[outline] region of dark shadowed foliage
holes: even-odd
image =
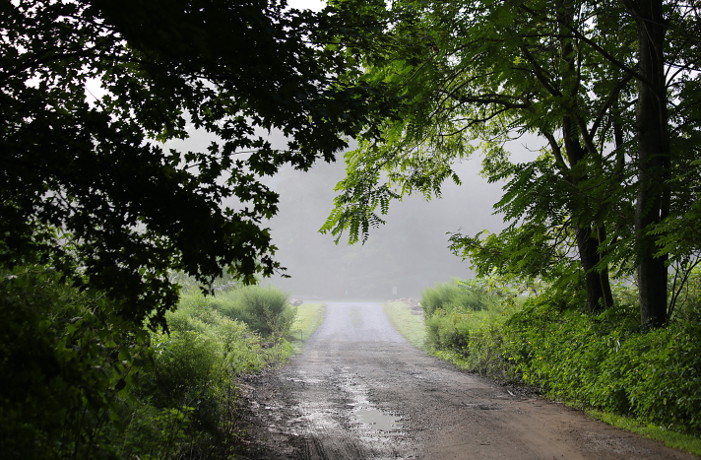
[[[177,291],[166,275],[170,269],[182,270],[207,284],[229,266],[236,277],[251,282],[256,273],[271,274],[279,265],[272,259],[275,249],[260,221],[277,213],[277,195],[257,179],[275,173],[283,163],[305,170],[318,158],[330,159],[345,144],[340,135],[352,133],[368,100],[359,89],[348,90],[331,80],[345,66],[342,57],[311,45],[322,25],[313,13],[284,9],[284,2],[135,1],[53,2],[35,0],[1,4],[0,96],[3,167],[0,176],[0,263],[10,266],[31,260],[56,266],[71,282],[106,291],[123,317],[141,320],[155,310],[154,322],[162,322],[163,312],[175,304]],[[186,137],[188,125],[212,134],[214,141],[202,151],[174,151],[159,142]],[[261,130],[279,128],[290,140],[282,149],[273,149]],[[235,206],[220,206],[228,197]]]

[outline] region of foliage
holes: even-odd
[[[487,309],[494,303],[494,296],[492,296],[485,290],[473,283],[454,279],[453,281],[427,288],[422,293],[420,303],[425,313],[426,317],[431,317],[437,310],[441,309],[445,311],[460,310],[465,310],[478,311]]]
[[[294,320],[294,311],[289,304],[287,294],[273,287],[247,286],[239,289],[227,291],[219,294],[212,302],[212,306],[224,315],[232,319],[244,322],[252,329],[267,338],[276,339],[283,338],[289,334]]]
[[[1,4],[0,41],[0,137],[4,165],[0,177],[0,264],[7,266],[35,261],[55,266],[70,282],[102,290],[113,299],[111,305],[123,317],[137,321],[147,318],[162,326],[164,312],[177,304],[177,288],[168,277],[169,270],[183,271],[206,285],[227,269],[237,278],[251,283],[256,273],[270,274],[280,266],[272,259],[275,249],[262,222],[277,212],[277,195],[261,182],[259,177],[274,174],[283,163],[306,170],[319,158],[330,161],[346,144],[342,137],[353,132],[369,100],[360,86],[350,89],[332,79],[344,69],[344,57],[315,45],[324,29],[333,26],[333,18],[287,8],[283,0],[259,0],[252,2],[157,0],[146,3],[108,0],[60,2],[31,0]],[[179,143],[196,131],[209,136],[209,145],[190,152]],[[265,137],[272,130],[280,130],[288,139],[288,145],[276,151]]]
[[[547,390],[549,394],[578,403],[618,413],[628,414],[678,430],[701,433],[701,422],[698,418],[701,402],[698,384],[701,378],[701,363],[698,358],[700,349],[698,321],[673,323],[665,329],[643,332],[637,325],[635,309],[622,307],[593,319],[571,313],[563,314],[555,321],[548,305],[536,306],[513,318],[504,334],[503,357],[511,360],[526,382],[535,383]]]
[[[154,333],[152,338],[154,357],[151,366],[145,370],[133,392],[137,401],[129,406],[132,416],[126,432],[135,434],[136,438],[125,437],[125,445],[120,446],[121,455],[150,452],[156,458],[182,455],[186,451],[189,458],[224,458],[231,454],[237,440],[236,429],[237,391],[234,380],[240,375],[258,372],[287,358],[292,352],[292,346],[284,340],[271,346],[245,323],[231,318],[222,312],[218,306],[227,303],[232,291],[221,291],[215,297],[205,296],[194,289],[183,295],[179,309],[166,316],[172,333]],[[134,425],[147,423],[152,418],[160,431],[153,435],[154,427],[149,428],[152,438],[145,440]]]
[[[0,312],[3,318],[0,345],[0,385],[3,389],[0,399],[0,432],[3,439],[3,458],[88,458],[102,454],[110,441],[105,431],[115,420],[120,404],[139,369],[150,356],[147,333],[109,313],[104,296],[66,286],[57,272],[40,266],[24,266],[0,273]]]
[[[227,314],[226,307],[232,305],[231,299],[236,298],[236,290],[221,292],[214,296],[205,296],[194,290],[182,297],[180,309],[168,315],[169,324],[174,331],[186,332],[191,331],[214,338],[220,344],[225,355],[226,367],[230,373],[237,375],[256,372],[287,357],[291,350],[289,344],[281,337],[279,343],[273,343],[269,341],[270,337],[263,336],[243,321],[235,319]],[[287,307],[283,314],[290,315],[290,311]]]
[[[596,316],[586,315],[559,302],[552,294],[530,299],[523,307],[514,306],[506,310],[490,310],[482,317],[466,312],[443,312],[434,315],[435,323],[427,322],[428,333],[434,335],[435,354],[465,368],[507,381],[519,380],[539,387],[549,395],[576,405],[628,416],[674,430],[697,434],[701,433],[701,386],[701,332],[697,297],[684,306],[685,315],[680,314],[666,327],[653,330],[641,329],[637,314],[637,306],[622,302],[625,297],[619,296],[619,305]]]
[[[0,276],[0,312],[4,315],[0,343],[0,383],[3,389],[0,399],[0,434],[3,438],[2,458],[181,458],[228,458],[237,447],[237,391],[234,379],[244,374],[256,372],[282,361],[292,353],[292,346],[284,340],[271,346],[244,323],[228,318],[213,307],[215,299],[203,296],[196,288],[183,296],[179,310],[167,314],[171,333],[147,332],[116,316],[107,316],[110,310],[106,296],[66,286],[56,271],[38,266],[23,266]]]
[[[492,311],[499,309],[501,300],[506,305],[511,305],[502,289],[496,290],[488,290],[484,284],[474,280],[465,281],[453,280],[453,281],[425,289],[422,294],[421,305],[425,313],[426,333],[426,342],[428,346],[438,350],[445,350],[459,354],[464,354],[473,338],[471,336],[473,330],[478,329],[480,324],[493,315]]]
[[[501,233],[486,239],[453,234],[452,248],[486,274],[495,270],[526,279],[565,280],[574,291],[586,293],[587,310],[595,313],[614,304],[608,275],[629,276],[641,267],[641,320],[659,325],[665,321],[666,269],[662,266],[667,258],[685,264],[697,256],[698,239],[688,231],[698,214],[694,208],[699,163],[694,161],[698,134],[698,57],[692,58],[686,50],[698,47],[698,39],[687,31],[698,30],[700,14],[694,2],[619,2],[563,1],[554,6],[541,0],[469,2],[444,2],[403,0],[389,3],[337,0],[332,3],[349,25],[342,38],[348,52],[356,57],[364,72],[354,80],[373,85],[398,97],[393,111],[366,124],[358,149],[346,155],[347,177],[338,184],[335,207],[322,229],[340,238],[347,230],[350,243],[367,238],[371,227],[382,224],[391,201],[412,192],[438,197],[444,180],[459,181],[450,165],[479,149],[484,156],[484,175],[491,181],[504,183],[504,197],[494,206],[511,224]],[[540,156],[518,163],[509,152],[516,142],[534,144]],[[677,68],[652,85],[651,68]],[[655,63],[639,64],[650,55],[643,50],[654,39],[649,48],[661,54]],[[638,128],[650,120],[663,126],[653,133]],[[644,100],[661,101],[659,106],[633,110]],[[642,5],[655,5],[655,18]],[[646,32],[654,25],[656,34]]]

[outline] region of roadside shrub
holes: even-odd
[[[292,346],[284,340],[269,347],[263,347],[264,340],[245,323],[225,315],[220,306],[231,304],[235,293],[221,292],[214,296],[204,296],[197,291],[192,290],[182,295],[180,309],[167,315],[171,334],[155,333],[152,338],[154,354],[151,367],[146,368],[139,382],[137,394],[138,405],[132,408],[130,425],[126,429],[128,435],[120,449],[120,456],[151,455],[155,458],[229,458],[235,439],[237,393],[234,382],[236,377],[246,373],[258,372],[272,364],[280,362],[292,353]]]
[[[203,295],[199,290],[191,289],[182,294],[177,310],[170,312],[166,314],[167,323],[170,330],[183,332],[190,331],[205,332],[211,325],[216,324],[220,321],[222,317],[213,304],[213,297]]]
[[[427,336],[436,355],[466,369],[495,378],[508,381],[519,380],[538,387],[551,396],[578,405],[633,417],[645,423],[652,423],[683,432],[701,434],[701,316],[694,304],[694,296],[690,294],[680,306],[679,312],[667,327],[654,330],[644,330],[640,328],[638,306],[632,303],[620,303],[598,315],[585,314],[562,300],[558,293],[546,293],[519,306],[518,301],[504,311],[491,306],[488,310],[473,311],[444,306],[435,309],[426,321]],[[633,299],[626,288],[620,288],[619,300]]]
[[[427,288],[422,292],[421,299],[421,305],[427,318],[431,316],[435,311],[440,310],[448,311],[457,310],[464,311],[468,310],[475,311],[483,310],[488,308],[492,305],[493,297],[480,287],[458,280],[452,280],[452,281]]]
[[[621,351],[619,362],[628,357],[627,364],[631,367],[628,373],[621,376],[621,386],[626,390],[631,412],[654,422],[673,429],[701,434],[701,324],[698,320],[691,322],[676,322],[666,328],[637,335],[627,342]]]
[[[155,459],[178,458],[178,452],[184,450],[185,446],[192,444],[188,439],[192,437],[188,432],[191,428],[191,416],[192,408],[187,407],[179,408],[159,408],[149,404],[140,403],[130,406],[129,421],[120,436],[123,440],[116,450],[116,458],[136,458]],[[192,455],[188,458],[197,458]]]
[[[294,319],[294,310],[290,307],[287,294],[273,287],[247,286],[220,294],[213,300],[212,305],[223,314],[232,319],[244,322],[252,329],[263,336],[278,339],[288,335]]]
[[[595,317],[570,310],[563,311],[558,307],[536,300],[521,311],[505,319],[488,322],[469,331],[469,341],[458,360],[455,355],[442,354],[469,369],[493,377],[510,379],[518,378],[529,384],[537,386],[551,396],[575,404],[633,417],[679,431],[701,434],[701,321],[675,321],[665,328],[649,331],[640,330],[637,308],[625,306],[616,307]]]
[[[141,383],[145,386],[152,401],[159,407],[176,406],[192,406],[198,401],[207,400],[213,396],[224,379],[221,370],[221,364],[224,358],[221,343],[203,334],[192,331],[171,332],[170,335],[160,334],[154,338],[153,344],[154,352],[153,372],[149,374],[150,382],[143,378]]]
[[[471,322],[470,313],[465,313],[438,309],[434,313],[426,322],[428,343],[431,347],[459,352],[464,352],[469,341],[470,331],[469,323]]]
[[[234,379],[243,373],[256,372],[292,354],[292,346],[284,340],[265,347],[262,337],[243,322],[225,316],[214,307],[217,298],[205,297],[193,289],[182,295],[180,310],[167,313],[171,333],[148,331],[141,325],[120,319],[110,313],[118,309],[103,294],[66,285],[57,271],[40,266],[28,265],[0,271],[0,389],[0,437],[3,441],[0,455],[3,459],[120,458],[232,458],[236,441],[236,421],[237,393]]]
[[[128,389],[136,367],[148,357],[148,334],[133,324],[119,319],[110,314],[114,306],[98,293],[83,291],[63,283],[59,273],[45,267],[28,265],[0,272],[0,366],[0,436],[3,440],[2,458],[91,458],[111,455],[111,446],[107,432],[118,412],[122,397]]]
[[[473,332],[488,318],[492,316],[490,312],[498,307],[500,299],[509,305],[513,305],[513,299],[499,296],[500,291],[490,292],[485,288],[472,280],[468,281],[454,280],[448,283],[441,284],[423,291],[421,301],[425,313],[426,331],[426,343],[432,348],[457,354],[456,361],[464,358],[468,353],[467,349]]]

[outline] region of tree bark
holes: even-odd
[[[580,261],[584,272],[587,297],[588,312],[592,313],[599,312],[613,305],[613,301],[608,274],[608,270],[597,267],[601,259],[601,255],[599,251],[600,241],[589,226],[584,228],[576,228],[576,236],[578,248],[580,255]]]
[[[601,258],[599,234],[604,232],[603,224],[596,230],[592,225],[593,219],[589,216],[581,214],[581,210],[577,208],[575,195],[580,194],[579,184],[586,180],[586,173],[578,164],[585,159],[587,152],[582,146],[579,128],[574,119],[577,109],[578,94],[581,90],[579,71],[575,62],[575,51],[569,31],[573,28],[574,4],[569,0],[563,0],[558,3],[558,23],[561,34],[560,43],[562,79],[561,88],[570,106],[571,114],[563,115],[562,122],[563,138],[567,157],[570,167],[568,180],[573,184],[571,211],[573,219],[581,266],[584,272],[588,311],[593,314],[613,305],[613,299],[609,279],[608,269],[600,266]]]
[[[597,228],[593,227],[586,215],[581,215],[576,203],[576,197],[572,196],[571,211],[575,229],[576,240],[582,267],[584,272],[588,311],[593,314],[613,305],[613,300],[609,278],[608,269],[600,266],[602,255],[600,249],[601,242],[600,235],[604,235],[605,229],[602,224]],[[579,140],[578,133],[572,126],[570,118],[565,116],[563,120],[563,134],[566,153],[571,167],[569,180],[575,188],[573,195],[580,193],[579,186],[587,178],[582,169],[576,166],[584,159],[586,152]]]
[[[648,233],[650,226],[658,223],[667,216],[669,209],[669,195],[667,188],[671,168],[666,89],[664,73],[663,51],[666,29],[661,0],[640,0],[633,3],[633,13],[637,22],[639,45],[639,95],[637,111],[638,159],[638,192],[635,217],[638,263],[638,278],[641,321],[644,325],[655,327],[665,324],[667,317],[667,256],[656,256],[656,237]]]

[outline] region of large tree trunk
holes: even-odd
[[[637,21],[639,45],[639,97],[637,110],[638,150],[638,193],[635,218],[639,263],[638,274],[641,319],[643,324],[654,327],[663,325],[667,319],[667,261],[665,256],[656,256],[656,238],[647,233],[651,225],[658,223],[667,216],[669,205],[667,186],[671,170],[666,89],[664,74],[663,49],[666,29],[661,0],[638,0],[634,5],[633,13]]]
[[[580,210],[576,208],[576,200],[573,195],[571,209],[580,261],[584,273],[587,298],[587,305],[589,313],[596,313],[613,305],[613,299],[610,285],[608,269],[601,266],[602,257],[601,248],[601,243],[605,237],[605,230],[603,224],[596,228],[591,225],[593,219],[589,216],[580,214]],[[580,185],[587,177],[581,169],[577,168],[578,163],[583,160],[586,153],[579,141],[577,132],[571,128],[571,120],[564,116],[563,125],[564,142],[568,160],[571,166],[569,180],[575,189],[571,194],[575,195],[581,193]]]

